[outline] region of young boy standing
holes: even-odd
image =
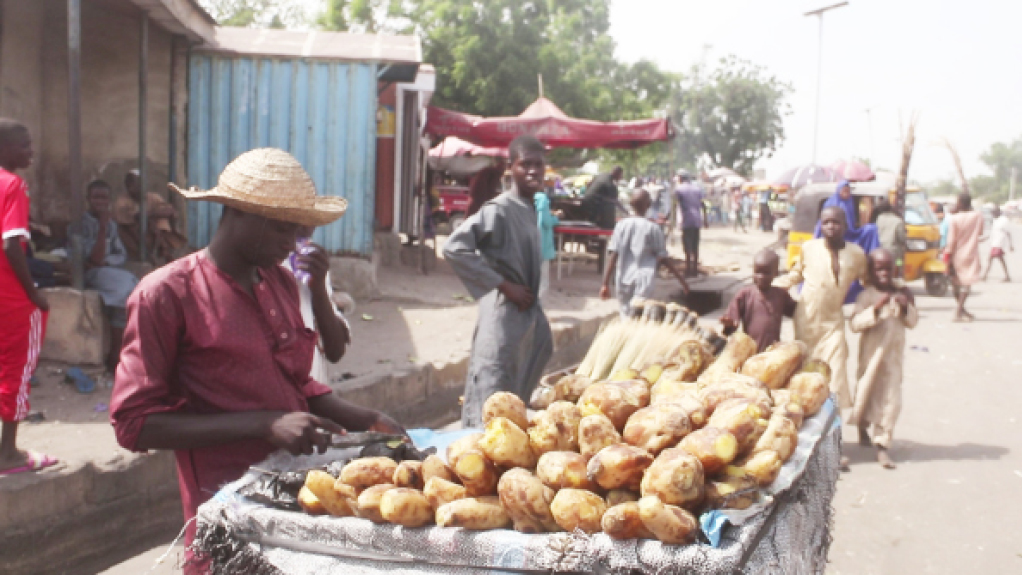
[[[605,269],[600,295],[603,300],[610,297],[610,277],[615,273],[615,292],[619,301],[623,318],[628,315],[629,303],[634,296],[647,298],[652,295],[654,278],[660,265],[665,265],[679,281],[685,294],[690,292],[684,275],[669,258],[663,232],[660,226],[644,217],[651,203],[650,195],[645,189],[637,189],[632,194],[630,204],[635,215],[619,221],[616,225],[608,246],[610,257]]]
[[[1013,240],[1008,229],[1009,223],[1008,217],[1002,214],[1000,207],[995,206],[992,211],[993,220],[990,238],[991,250],[989,263],[983,278],[985,282],[993,266],[995,260],[999,260],[1003,268],[1005,277],[1003,281],[1010,284],[1010,277],[1004,255],[1009,250],[1014,252]]]
[[[754,257],[753,285],[744,287],[735,295],[721,319],[724,335],[731,335],[740,325],[744,332],[757,342],[760,353],[772,344],[780,340],[781,325],[784,317],[793,317],[797,304],[786,290],[773,286],[772,283],[778,273],[779,259],[776,253],[771,250],[762,250]]]
[[[901,408],[902,375],[906,340],[906,329],[914,328],[918,321],[918,313],[911,297],[894,283],[895,257],[887,250],[882,248],[873,251],[869,257],[870,286],[858,296],[854,313],[850,322],[850,329],[861,334],[854,406],[849,422],[858,425],[860,444],[864,446],[876,445],[878,462],[885,468],[893,469],[895,465],[888,454],[892,439],[893,430]],[[869,434],[870,424],[874,431],[872,441]]]
[[[545,170],[545,147],[533,136],[520,136],[509,145],[508,154],[515,188],[488,201],[451,234],[444,248],[444,256],[474,298],[479,301],[479,313],[474,336],[465,390],[462,423],[465,428],[482,426],[482,404],[496,391],[508,391],[527,401],[538,382],[553,350],[552,334],[542,307],[535,302],[541,279],[541,243],[533,197],[542,190]]]
[[[49,307],[46,298],[36,287],[31,278],[26,257],[26,247],[29,240],[29,199],[26,183],[13,171],[30,167],[33,154],[31,138],[26,126],[9,119],[0,119],[0,233],[2,237],[4,255],[0,259],[0,315],[3,319],[3,328],[0,332],[0,419],[2,423],[0,434],[0,475],[39,470],[57,462],[46,455],[16,449],[16,437],[19,423],[28,416],[30,379],[36,367],[43,340]]]

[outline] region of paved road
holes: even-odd
[[[891,472],[875,464],[874,450],[859,447],[854,429],[846,427],[844,436],[853,471],[842,475],[835,500],[836,520],[829,573],[836,575],[911,574],[1022,573],[1022,401],[1022,288],[1020,283],[1002,284],[1000,269],[994,269],[990,283],[977,284],[969,307],[978,319],[969,325],[949,322],[954,306],[950,298],[917,297],[922,319],[908,339],[903,409],[891,454],[901,465]],[[1022,279],[1022,251],[1008,256],[1017,283]],[[1016,243],[1022,249],[1022,227],[1013,228]]]

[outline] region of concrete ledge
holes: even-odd
[[[183,522],[172,452],[159,452],[148,455],[120,455],[106,462],[91,462],[51,472],[6,478],[0,485],[0,560],[4,573],[93,573],[151,546],[155,539],[169,540],[180,530]]]
[[[62,362],[75,365],[101,365],[106,355],[106,351],[110,344],[107,323],[104,318],[103,306],[98,291],[80,291],[65,287],[43,289],[50,305],[50,309],[45,340],[41,353],[41,359]]]
[[[332,257],[330,268],[331,279],[334,289],[349,293],[354,299],[364,301],[375,296],[378,291],[376,267],[372,261],[357,258],[343,257]]]

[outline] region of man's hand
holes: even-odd
[[[266,434],[264,438],[276,447],[284,449],[294,455],[302,454],[309,455],[316,451],[323,453],[329,445],[331,433],[342,434],[346,433],[345,429],[336,423],[328,419],[319,417],[306,412],[292,412],[275,417],[269,424]]]
[[[497,288],[507,299],[518,307],[519,311],[526,311],[534,302],[534,296],[529,289],[525,286],[504,281]]]
[[[738,321],[734,319],[727,316],[720,317],[721,324],[728,329],[737,329],[738,325]]]
[[[406,429],[386,414],[379,412],[373,424],[369,426],[368,430],[376,432],[396,434],[407,434]]]
[[[902,311],[906,311],[909,304],[909,298],[903,292],[899,292],[894,296],[894,300],[896,304],[900,307]]]
[[[875,311],[878,312],[891,301],[891,293],[884,293],[880,298],[874,305]]]
[[[686,297],[690,294],[690,289],[688,283],[684,279],[679,277],[679,282],[681,285],[683,292]]]
[[[50,308],[48,301],[46,297],[40,290],[35,289],[30,297],[30,301],[40,309],[44,312],[48,312]]]
[[[311,243],[306,245],[313,251],[307,254],[299,254],[297,258],[297,268],[310,274],[309,287],[325,288],[326,282],[326,276],[330,267],[329,257],[323,247],[317,244]]]
[[[610,288],[606,285],[602,285],[599,292],[599,296],[602,300],[606,300],[610,298]]]

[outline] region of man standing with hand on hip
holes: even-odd
[[[363,430],[403,432],[402,427],[382,413],[346,402],[310,375],[317,334],[303,325],[298,291],[291,273],[279,265],[293,251],[300,226],[326,225],[344,215],[347,202],[335,197],[317,197],[313,182],[297,160],[282,149],[256,149],[243,154],[226,166],[214,190],[177,190],[189,199],[214,201],[224,205],[222,220],[208,247],[158,269],[144,278],[128,300],[124,343],[110,404],[111,421],[119,443],[129,450],[174,449],[186,522],[225,484],[235,480],[278,448],[297,454],[325,450],[332,433]],[[186,529],[186,549],[196,535],[194,522]],[[201,566],[189,559],[185,573],[202,572]]]
[[[444,255],[473,297],[479,300],[479,312],[466,384],[462,420],[464,427],[481,427],[482,405],[491,394],[498,391],[512,392],[527,401],[552,353],[552,334],[543,310],[536,300],[541,278],[541,242],[534,205],[534,195],[542,191],[545,169],[545,148],[533,136],[519,136],[507,148],[515,187],[483,205],[479,212],[467,219],[449,238],[444,249]]]

